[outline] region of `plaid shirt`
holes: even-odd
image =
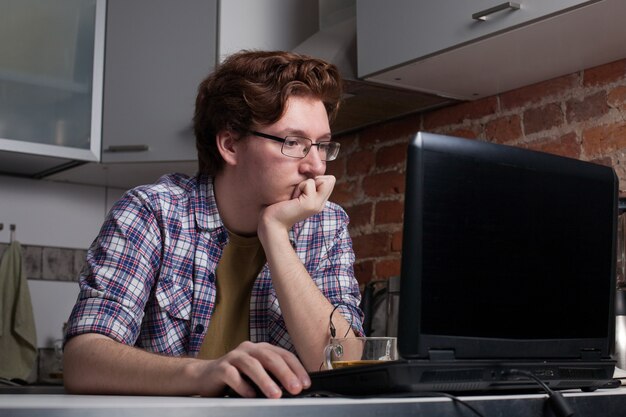
[[[175,356],[187,355],[196,356],[204,339],[215,306],[216,292],[216,268],[228,239],[228,234],[219,216],[213,192],[212,179],[205,176],[191,178],[180,174],[163,176],[156,184],[138,187],[127,192],[111,209],[98,236],[89,249],[86,262],[80,277],[80,292],[68,323],[66,339],[82,333],[100,333],[126,344],[139,346],[149,351]],[[328,202],[322,212],[294,225],[289,234],[292,245],[319,289],[350,323],[357,334],[362,335],[362,314],[359,308],[360,292],[353,271],[354,254],[347,229],[348,217],[338,205]],[[289,337],[272,282],[267,263],[254,282],[250,304],[250,340],[268,342],[296,352]]]

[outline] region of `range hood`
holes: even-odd
[[[343,102],[337,117],[332,126],[334,134],[341,134],[357,130],[367,126],[404,116],[410,114],[432,109],[457,102],[452,99],[418,91],[387,86],[358,79],[357,75],[357,51],[356,18],[353,7],[348,12],[349,16],[340,18],[328,23],[328,19],[320,19],[320,30],[292,50],[296,52],[317,57],[333,63],[338,67],[345,82]]]

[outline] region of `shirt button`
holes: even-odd
[[[195,333],[202,333],[204,330],[204,326],[201,324],[197,324],[195,327]]]

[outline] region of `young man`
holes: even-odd
[[[90,250],[80,279],[81,291],[68,323],[64,356],[64,375],[67,392],[219,396],[229,387],[244,397],[255,396],[254,384],[268,397],[281,397],[280,385],[293,395],[310,386],[307,372],[321,369],[324,348],[332,334],[344,336],[362,335],[359,289],[353,274],[354,255],[347,229],[348,217],[340,207],[328,201],[336,179],[325,174],[326,162],[335,159],[340,145],[331,140],[329,121],[337,112],[342,84],[336,67],[323,61],[286,52],[241,52],[230,57],[199,86],[194,123],[201,172],[195,177],[168,174],[154,184],[131,190],[113,207]]]

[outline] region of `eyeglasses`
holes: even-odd
[[[295,158],[305,158],[313,146],[317,146],[320,157],[323,161],[331,161],[337,158],[340,147],[340,143],[332,141],[321,141],[317,143],[313,143],[311,139],[305,137],[295,136],[287,136],[283,138],[276,136],[255,131],[250,131],[250,133],[256,136],[276,141],[282,143],[281,152],[283,155]]]

